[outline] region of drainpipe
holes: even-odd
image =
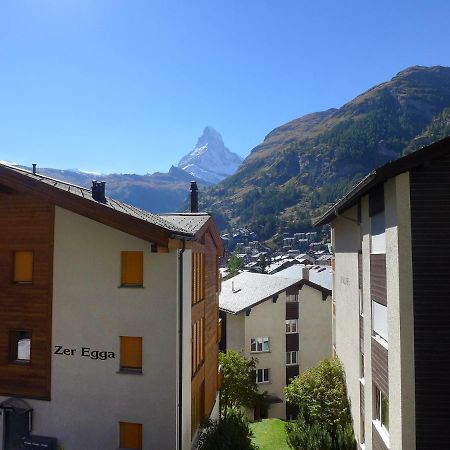
[[[183,386],[183,256],[186,244],[186,240],[182,238],[182,248],[179,253],[179,321],[178,325],[179,341],[178,370],[179,385],[178,388],[178,450],[182,450],[183,434],[182,420]]]

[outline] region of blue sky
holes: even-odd
[[[363,91],[412,65],[450,65],[450,34],[448,30],[449,0],[306,1],[302,0],[183,0],[3,0],[0,4],[0,160],[10,160],[25,164],[36,162],[42,167],[79,168],[84,170],[144,173],[167,170],[194,146],[205,125],[211,125],[221,132],[228,147],[244,157],[275,127],[307,113],[341,105]]]

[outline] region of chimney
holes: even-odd
[[[93,199],[98,202],[102,203],[106,203],[105,190],[106,182],[93,180],[92,182],[92,186],[91,190]]]
[[[309,267],[306,266],[302,268],[302,279],[305,280],[309,280],[309,269],[310,271]]]
[[[32,166],[32,173],[35,174],[37,173],[36,168],[37,164],[35,163],[33,163]]]
[[[191,193],[191,213],[197,213],[198,211],[198,189],[197,184],[195,181],[191,181],[191,185],[190,189]]]

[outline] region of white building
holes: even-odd
[[[256,410],[252,413],[255,418],[264,417],[277,417],[283,419],[293,416],[294,410],[285,403],[284,388],[291,378],[316,365],[323,359],[331,356],[332,333],[331,328],[331,291],[306,279],[299,280],[244,272],[223,283],[219,299],[222,321],[222,348],[231,349],[241,352],[248,358],[254,357],[258,360],[257,364],[256,379],[260,393],[267,391],[273,403],[267,411]]]
[[[343,362],[355,433],[361,450],[442,450],[450,448],[450,384],[448,375],[450,370],[450,285],[448,281],[450,273],[450,137],[374,170],[340,200],[317,221],[318,225],[332,223],[332,244],[335,251],[335,267],[333,293],[333,339],[336,353]]]
[[[185,214],[160,217],[105,197],[105,184],[94,182],[92,191],[22,170],[0,165],[0,363],[0,450],[39,448],[74,450],[138,449],[189,450],[199,422],[209,415],[217,404],[218,298],[219,282],[217,262],[221,244],[211,218],[205,214]]]

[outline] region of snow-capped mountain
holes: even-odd
[[[225,147],[222,137],[219,132],[209,126],[204,129],[203,133],[199,138],[195,147],[191,152],[180,160],[178,167],[198,178],[214,184],[219,182],[228,176],[234,174],[242,161],[242,158]]]

